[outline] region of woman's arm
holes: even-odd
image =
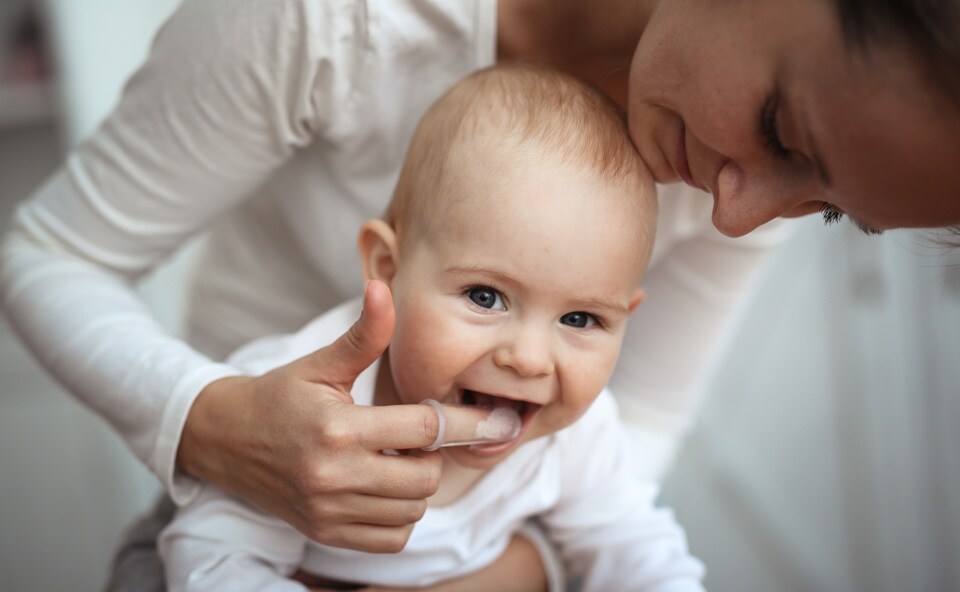
[[[243,199],[314,135],[322,133],[326,116],[315,109],[324,94],[318,90],[317,24],[324,15],[306,13],[316,2],[238,2],[217,0],[184,3],[161,29],[145,64],[128,82],[119,105],[94,135],[67,156],[65,164],[16,212],[12,229],[2,247],[2,300],[7,313],[18,333],[50,372],[119,431],[134,453],[161,478],[174,497],[182,499],[187,490],[174,485],[174,460],[180,429],[195,396],[210,382],[237,372],[212,362],[162,331],[131,289],[130,285],[175,249]]]
[[[659,481],[670,465],[682,439],[693,424],[705,387],[704,381],[712,365],[716,363],[753,292],[753,288],[769,257],[789,234],[789,220],[776,220],[746,236],[734,239],[722,235],[711,225],[711,196],[682,185],[658,186],[660,204],[654,262],[643,280],[646,298],[630,319],[619,362],[610,382],[610,389],[616,395],[621,416],[629,431],[638,457],[638,469],[644,477]]]
[[[298,527],[333,544],[395,548],[403,540],[432,486],[438,462],[409,458],[398,482],[370,478],[343,480],[340,459],[367,453],[371,445],[355,446],[365,430],[377,427],[329,389],[311,387],[290,377],[269,382],[243,379],[235,368],[213,362],[163,331],[131,290],[131,285],[166,255],[243,200],[301,148],[324,134],[334,119],[348,114],[350,86],[362,47],[362,3],[300,0],[205,0],[184,2],[160,31],[146,64],[129,81],[119,105],[94,136],[69,155],[64,165],[18,212],[0,253],[0,297],[13,326],[46,368],[83,402],[107,420],[180,503],[190,498],[197,484],[176,465],[178,454],[189,473],[284,516],[302,515]],[[367,538],[355,538],[351,530],[320,533],[309,526],[346,507],[344,522],[373,524]],[[318,377],[329,371],[332,381],[344,381],[343,349],[317,353],[310,366]],[[302,455],[277,464],[270,458],[299,446]],[[385,515],[378,500],[401,500],[402,509]],[[324,437],[333,429],[335,434],[355,433],[354,440]]]

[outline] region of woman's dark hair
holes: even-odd
[[[894,41],[905,42],[930,64],[939,82],[952,98],[955,105],[960,109],[960,0],[835,0],[839,11],[841,22],[847,41],[855,47],[865,51],[873,44]],[[948,227],[946,237],[941,235],[939,243],[960,248],[960,225]]]
[[[839,9],[842,26],[847,40],[855,46],[864,49],[877,42],[881,43],[892,40],[901,40],[916,50],[934,69],[939,81],[952,96],[956,103],[960,106],[960,0],[835,0]]]

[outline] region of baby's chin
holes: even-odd
[[[489,445],[479,445],[457,446],[442,448],[442,453],[446,459],[464,468],[480,470],[488,470],[507,459],[516,449],[526,441],[525,437],[522,441],[514,442],[500,452],[489,452]],[[486,446],[487,450],[483,450]]]

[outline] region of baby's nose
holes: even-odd
[[[524,378],[530,378],[552,374],[554,368],[553,357],[546,332],[533,327],[519,327],[507,340],[506,338],[494,353],[494,362],[499,366],[511,369]]]

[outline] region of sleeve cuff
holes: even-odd
[[[223,364],[213,364],[196,370],[186,375],[179,381],[164,408],[151,467],[175,503],[180,506],[190,502],[198,495],[202,483],[179,469],[176,464],[176,455],[188,413],[199,393],[209,384],[224,377],[241,375],[242,373],[234,367]]]

